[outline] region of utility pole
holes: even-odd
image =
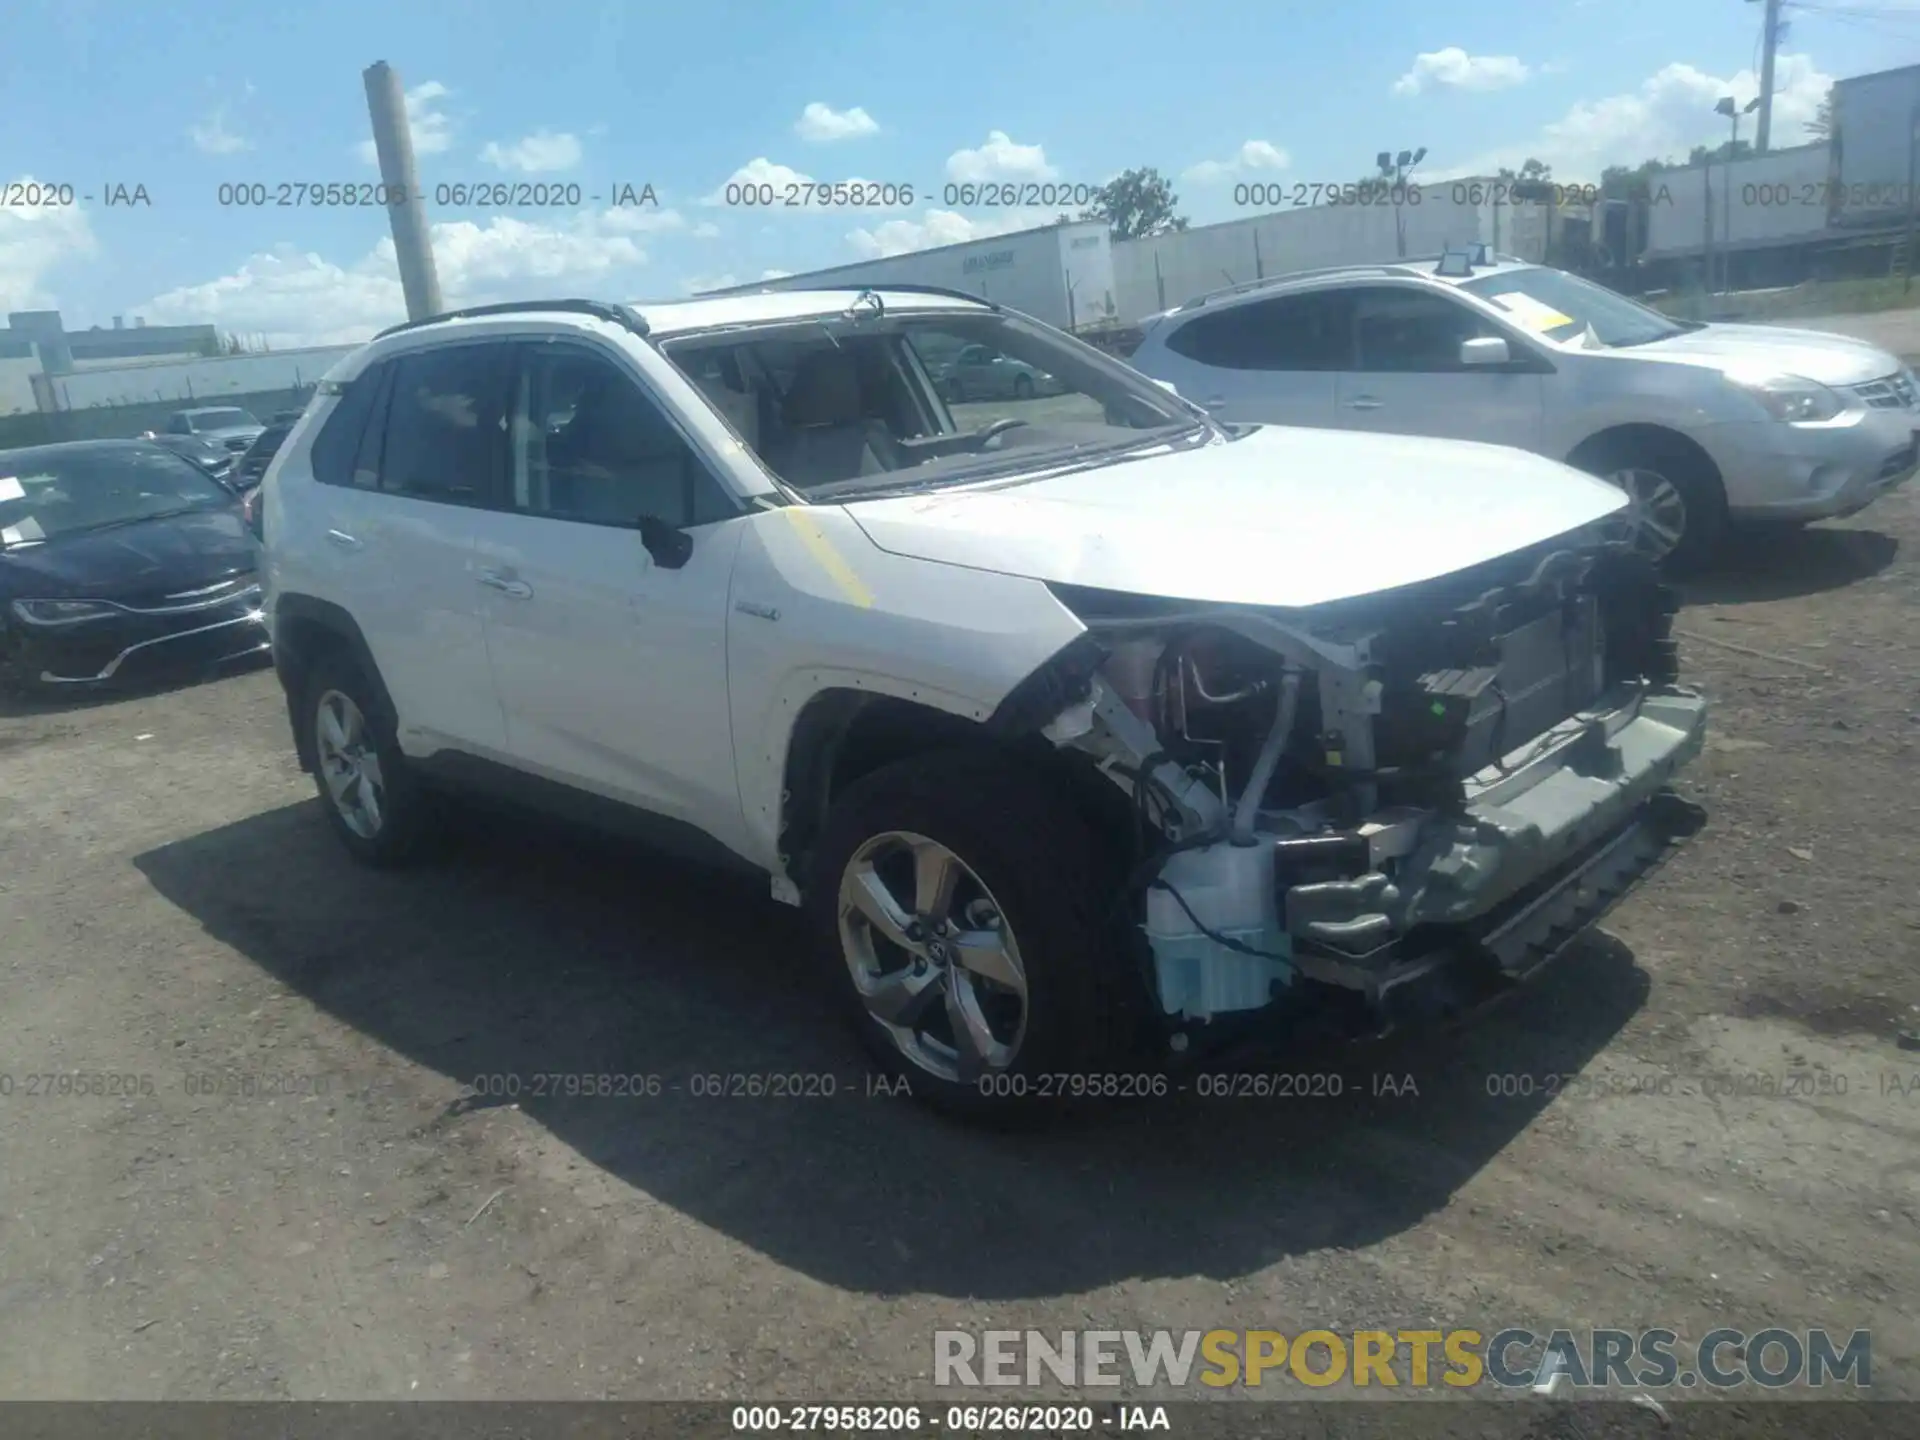
[[[382,184],[387,196],[391,232],[409,320],[420,320],[444,313],[426,220],[400,78],[383,60],[365,69],[363,76]]]
[[[1765,12],[1763,35],[1763,55],[1759,87],[1760,104],[1755,149],[1756,154],[1765,154],[1769,148],[1772,101],[1774,85],[1776,52],[1780,35],[1780,0],[1764,0]]]

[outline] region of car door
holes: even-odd
[[[1372,285],[1351,289],[1354,360],[1338,377],[1337,409],[1342,427],[1394,433],[1468,439],[1538,450],[1543,439],[1544,377],[1552,367],[1530,342],[1454,297],[1425,286]],[[1462,357],[1462,344],[1470,339],[1502,339],[1508,347],[1508,360],[1497,364],[1467,364]]]
[[[505,462],[504,403],[510,348],[498,342],[440,346],[400,356],[380,366],[368,419],[344,474],[316,442],[314,500],[322,509],[320,548],[333,572],[323,592],[346,607],[360,627],[397,710],[403,748],[418,755],[449,747],[497,756],[505,749],[506,729],[489,662],[474,554],[474,517],[496,487]]]
[[[1341,347],[1350,338],[1341,291],[1315,291],[1261,299],[1228,301],[1217,310],[1204,308],[1165,339],[1165,348],[1180,359],[1179,372],[1170,376],[1180,393],[1225,422],[1293,425],[1324,428],[1333,425],[1337,372],[1346,361]]]
[[[644,808],[712,833],[741,823],[727,695],[725,630],[732,568],[745,520],[696,447],[660,402],[632,358],[588,341],[568,339],[516,345],[508,481],[498,506],[481,516],[478,543],[489,649],[514,761],[531,772]],[[650,553],[639,524],[646,515],[673,527],[692,541],[683,563]]]

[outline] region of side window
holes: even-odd
[[[434,348],[396,358],[377,468],[381,490],[460,505],[484,503],[493,492],[493,479],[503,451],[505,362],[510,348],[496,343]]]
[[[312,443],[310,462],[314,478],[322,484],[349,486],[356,484],[355,462],[368,426],[369,417],[375,413],[374,402],[391,367],[384,361],[370,367],[348,385]]]
[[[1345,369],[1348,359],[1345,295],[1337,290],[1236,304],[1210,314],[1202,313],[1173,332],[1165,342],[1171,351],[1210,366],[1229,369],[1308,372]]]
[[[186,416],[177,414],[169,417],[166,430],[170,434],[183,435],[191,433],[191,426]]]
[[[1435,373],[1463,371],[1459,358],[1460,347],[1466,340],[1500,333],[1465,306],[1445,296],[1421,290],[1380,287],[1355,291],[1355,328],[1358,350],[1358,370],[1371,373]]]
[[[676,526],[693,526],[729,517],[738,511],[704,462],[650,395],[606,357],[571,345],[522,346],[510,426],[512,438],[510,509],[524,513],[594,524],[632,526],[650,515]]]

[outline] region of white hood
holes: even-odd
[[[1299,607],[1385,590],[1451,573],[1589,524],[1625,505],[1621,491],[1563,465],[1521,450],[1473,442],[1267,426],[1241,439],[1050,478],[848,503],[846,510],[875,544],[890,553],[1064,584],[1224,604]]]

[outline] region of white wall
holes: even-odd
[[[1077,222],[1071,225],[1033,230],[786,277],[777,280],[708,293],[748,293],[764,289],[789,290],[821,285],[883,285],[888,282],[936,285],[991,299],[1062,328],[1069,324],[1063,256],[1073,255],[1076,268],[1084,266],[1094,278],[1077,284],[1075,305],[1083,311],[1095,302],[1090,287],[1110,265],[1086,257],[1109,244],[1102,222]],[[1075,242],[1092,237],[1095,245],[1074,249]]]
[[[359,347],[340,346],[236,356],[131,363],[109,368],[99,367],[49,379],[48,385],[56,408],[73,409],[164,400],[188,404],[217,402],[225,396],[293,388],[316,383],[333,364]]]
[[[37,409],[31,377],[39,372],[38,358],[30,357],[0,358],[0,415],[31,413]]]
[[[1706,184],[1711,186],[1713,244],[1716,249],[1730,240],[1735,248],[1791,243],[1817,238],[1827,229],[1830,156],[1825,143],[1780,150],[1738,160],[1732,166],[1684,167],[1655,173],[1650,179],[1647,259],[1702,252],[1706,234]]]

